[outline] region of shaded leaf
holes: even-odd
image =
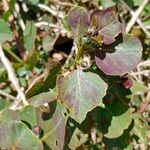
[[[3,43],[7,41],[11,41],[13,39],[13,35],[10,28],[7,23],[8,22],[4,22],[6,21],[0,18],[0,43]]]
[[[138,38],[135,37],[131,35],[124,35],[123,38],[123,42],[115,47],[114,50],[111,50],[112,47],[108,47],[110,48],[110,52],[105,52],[102,50],[101,49],[100,54],[96,54],[95,58],[97,66],[107,75],[120,75],[124,74],[129,71],[135,68],[138,63],[140,60],[142,56],[142,47],[141,43]]]
[[[39,94],[43,92],[47,92],[51,89],[53,89],[56,85],[56,79],[59,72],[61,68],[61,64],[58,62],[49,62],[46,67],[46,70],[45,71],[47,72],[47,76],[46,74],[45,77],[43,81],[40,81],[36,83],[28,90],[26,94],[26,98],[30,98],[31,97]]]
[[[1,123],[0,126],[0,147],[3,149],[19,149],[23,150],[32,149],[42,150],[43,149],[42,142],[29,130],[27,126],[22,123],[18,121],[11,121],[9,122]]]
[[[68,76],[66,77],[61,77],[59,78],[57,83],[58,89],[59,97],[62,103],[67,106],[70,110],[70,116],[78,122],[81,123],[85,118],[87,113],[93,109],[97,106],[100,105],[102,97],[105,95],[107,87],[106,83],[96,74],[89,72],[87,72],[87,73],[80,70],[76,70]]]
[[[115,42],[115,38],[118,34],[122,32],[122,26],[120,22],[119,22],[116,14],[114,13],[116,13],[114,9],[114,6],[113,8],[109,8],[104,10],[96,10],[92,12],[91,17],[91,28],[94,28],[98,34],[99,35],[101,36],[102,40],[105,44],[110,44],[114,42]]]
[[[3,64],[0,62],[0,82],[6,82],[7,80],[7,73],[5,68]]]

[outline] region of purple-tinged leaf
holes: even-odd
[[[138,38],[135,37],[131,35],[123,35],[123,42],[115,47],[112,51],[110,47],[110,52],[104,51],[103,52],[103,48],[100,52],[100,56],[99,54],[96,54],[95,58],[97,66],[107,75],[122,75],[131,70],[134,69],[140,60],[142,56],[142,47],[141,43]]]
[[[86,117],[87,113],[93,109],[97,106],[101,104],[102,97],[106,94],[107,85],[97,74],[90,72],[84,72],[80,70],[75,70],[75,71],[66,77],[60,77],[58,80],[57,87],[58,85],[58,91],[59,97],[61,101],[66,107],[70,109],[70,116],[78,122],[81,123]]]
[[[101,36],[102,40],[105,44],[110,44],[114,42],[115,42],[115,37],[119,36],[117,35],[122,32],[122,26],[121,24],[118,20],[115,10],[113,9],[114,7],[113,8],[109,8],[104,10],[96,10],[92,12],[94,13],[92,13],[90,18],[91,22],[91,28],[92,28],[96,31],[97,31],[100,36]]]
[[[66,27],[68,28],[66,29],[71,29],[71,30],[75,36],[76,38],[79,35],[84,35],[88,29],[89,25],[89,16],[86,10],[82,7],[77,7],[73,8],[72,10],[70,10],[68,14],[63,21],[64,21],[65,28]]]

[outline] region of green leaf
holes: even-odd
[[[106,94],[107,85],[97,74],[90,72],[84,72],[80,70],[75,70],[74,72],[69,75],[65,77],[60,77],[57,82],[58,90],[59,97],[61,101],[70,111],[70,116],[78,122],[80,123],[86,118],[86,114],[97,106],[101,104],[102,97]]]
[[[101,0],[101,5],[105,8],[111,7],[115,5],[116,3],[112,0]]]
[[[9,108],[12,103],[11,104],[10,100],[5,99],[0,96],[0,110],[1,112],[4,108],[5,109]]]
[[[47,35],[42,39],[42,45],[44,50],[47,51],[51,51],[53,49],[55,42],[56,41],[54,37]]]
[[[107,75],[122,75],[131,70],[134,69],[141,59],[142,55],[142,47],[141,43],[138,38],[135,37],[131,35],[123,35],[123,42],[116,46],[115,45],[111,45],[102,47],[102,50],[97,53],[95,57],[96,63],[99,68]]]
[[[46,110],[47,111],[44,111],[40,108],[36,108],[32,106],[27,106],[19,113],[21,120],[25,122],[26,124],[31,126],[32,129],[34,126],[38,126],[42,131],[43,133],[40,135],[39,135],[44,144],[44,148],[55,150],[63,150],[65,139],[66,129],[67,117],[68,119],[67,113],[65,107],[55,101],[50,103],[49,104]]]
[[[32,149],[42,150],[43,149],[42,142],[29,130],[27,126],[22,123],[18,121],[9,121],[11,122],[0,123],[0,147],[3,149],[19,149],[23,150]]]
[[[27,3],[34,5],[38,4],[39,0],[26,0]]]
[[[18,121],[20,120],[17,112],[13,110],[7,109],[5,109],[1,111],[0,114],[0,122],[6,122],[15,120]]]
[[[36,83],[27,91],[26,98],[30,98],[31,97],[39,94],[43,92],[47,92],[51,89],[52,89],[56,86],[56,82],[57,76],[60,71],[61,67],[61,64],[58,62],[53,62],[55,61],[48,63],[46,67],[46,70],[45,71],[47,72],[47,76],[46,74],[44,80]]]
[[[68,145],[71,150],[75,150],[76,149],[82,144],[86,142],[88,138],[88,134],[85,134],[81,132],[81,129],[80,131],[77,127],[75,130],[76,131],[74,131],[70,141]]]
[[[13,35],[10,28],[7,23],[8,22],[4,22],[6,21],[0,18],[0,42],[1,44],[7,41],[11,41],[13,39]]]
[[[122,30],[122,26],[120,22],[118,21],[118,17],[116,12],[115,7],[111,7],[113,8],[108,8],[104,10],[96,10],[92,12],[91,17],[90,27],[93,29],[97,30],[99,36],[100,35],[102,39],[102,41],[106,44],[110,44],[116,41],[115,37],[117,37],[120,32],[121,34]]]
[[[26,123],[26,121],[29,125],[30,123],[31,128],[32,128],[37,125],[36,110],[37,109],[33,106],[29,106],[31,105],[27,106],[22,110],[19,112],[19,116],[21,120],[22,121]]]
[[[123,114],[121,114],[118,116],[113,115],[112,112],[108,113],[108,115],[112,115],[112,118],[110,126],[108,128],[108,133],[107,133],[103,136],[110,138],[114,138],[118,137],[123,134],[123,131],[128,128],[131,123],[132,119],[132,114],[130,109],[126,110]],[[117,111],[117,108],[118,108],[122,106],[120,106],[118,107],[118,105],[114,106]]]
[[[23,33],[23,37],[24,43],[25,48],[30,51],[35,49],[35,41],[37,30],[33,22],[27,21],[25,29]]]
[[[141,142],[146,144],[147,142],[148,144],[148,132],[147,132],[149,127],[147,123],[142,117],[142,116],[138,114],[134,114],[133,117],[134,120],[133,133],[139,137],[140,141]]]
[[[103,140],[104,144],[105,144],[107,149],[110,150],[115,150],[113,149],[120,150],[133,150],[133,144],[131,143],[130,132],[131,129],[127,129],[129,130],[125,130],[124,132],[120,137],[111,139],[104,137]]]
[[[139,93],[140,92],[144,93],[148,91],[148,89],[145,85],[141,84],[134,80],[132,80],[133,84],[133,85],[130,90],[131,90],[131,91],[134,95]]]
[[[51,102],[49,106],[50,112],[41,112],[39,109],[38,117],[38,121],[39,125],[42,129],[44,133],[44,136],[40,139],[43,141],[45,148],[55,150],[63,150],[64,148],[65,139],[66,129],[66,125],[68,117],[67,115],[66,108],[60,104],[55,102],[52,103]]]
[[[36,106],[37,107],[41,106],[45,103],[51,102],[57,99],[57,92],[54,90],[52,90],[48,92],[44,92],[40,94],[34,96],[28,99],[28,102],[32,105]]]
[[[0,82],[6,82],[7,80],[7,73],[5,68],[3,64],[0,62]]]

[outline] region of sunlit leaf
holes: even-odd
[[[101,10],[96,10],[92,12],[91,17],[91,26],[90,24],[91,28],[92,28],[98,32],[98,33],[101,37],[103,42],[106,44],[110,44],[114,42],[115,42],[115,38],[118,34],[122,32],[122,26],[120,22],[118,20],[117,15],[114,14],[116,13],[114,9],[115,8],[107,8],[109,9]]]
[[[87,72],[87,73],[80,70],[76,70],[68,76],[59,78],[58,81],[57,85],[58,87],[59,97],[62,103],[67,106],[70,110],[70,116],[78,122],[81,123],[85,118],[87,113],[93,109],[98,105],[100,105],[102,98],[106,93],[107,86],[105,82],[96,74],[89,72]]]
[[[96,54],[95,58],[97,66],[107,75],[120,75],[124,74],[129,71],[135,68],[142,56],[142,47],[141,43],[138,38],[135,37],[131,35],[124,35],[123,38],[123,42],[118,45],[113,49],[113,46],[109,46],[108,48],[100,50],[99,54]]]
[[[23,150],[32,149],[42,150],[43,149],[42,142],[29,130],[27,126],[22,123],[18,121],[9,121],[11,122],[0,123],[0,147],[3,149],[19,149]]]
[[[3,43],[7,41],[11,41],[13,38],[13,36],[10,28],[7,23],[8,22],[4,22],[6,21],[0,18],[0,43]]]

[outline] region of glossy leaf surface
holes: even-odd
[[[85,118],[87,113],[101,103],[102,98],[106,93],[107,86],[105,82],[96,74],[89,72],[84,72],[80,70],[76,70],[68,76],[64,78],[64,77],[59,78],[57,83],[58,89],[59,97],[62,103],[67,106],[70,110],[70,116],[78,122],[81,123]]]

